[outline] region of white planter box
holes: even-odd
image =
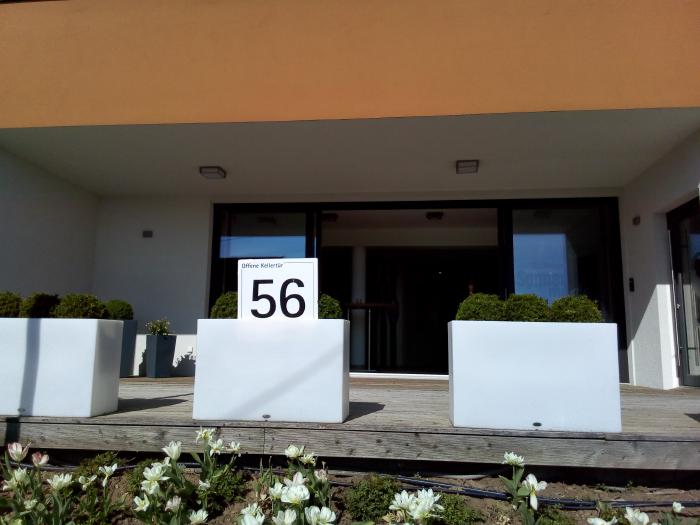
[[[621,423],[617,335],[616,325],[601,323],[560,323],[453,321],[448,324],[449,350],[449,383],[450,417],[453,425],[463,427],[502,429],[607,432],[621,432]]]
[[[0,318],[0,414],[17,416],[87,417],[112,412],[117,409],[122,335],[122,321],[83,319],[24,319]]]
[[[310,422],[340,423],[348,416],[349,408],[349,322],[342,320],[247,320],[205,319],[198,322],[193,419]]]

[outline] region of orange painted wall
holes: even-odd
[[[64,0],[0,5],[0,127],[133,123],[218,122],[379,117],[589,109],[700,106],[700,0],[117,0]]]

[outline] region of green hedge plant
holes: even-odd
[[[236,319],[238,316],[238,299],[237,292],[230,291],[223,294],[217,299],[210,312],[210,318],[215,319]]]
[[[25,318],[47,318],[52,317],[53,310],[58,304],[60,300],[58,295],[47,294],[38,292],[39,293],[34,293],[23,300],[21,306],[19,316]]]
[[[346,507],[354,520],[364,522],[379,522],[387,512],[393,500],[394,494],[400,491],[400,484],[392,478],[387,476],[370,475],[355,483],[345,494],[345,501]]]
[[[318,313],[319,319],[343,319],[343,313],[339,301],[326,294],[320,294],[318,301]]]
[[[132,306],[128,302],[121,300],[115,300],[117,299],[108,301],[105,305],[107,310],[107,318],[114,320],[133,320],[134,315]]]
[[[563,297],[554,301],[551,306],[551,315],[552,321],[561,322],[578,322],[580,323],[603,322],[603,316],[596,302],[583,295],[573,296]]]
[[[103,319],[107,318],[107,309],[104,303],[102,302],[93,295],[87,294],[68,294],[61,299],[59,303],[53,310],[53,317],[59,318],[82,319]]]
[[[457,494],[451,494],[441,494],[441,498],[439,502],[444,509],[440,516],[435,522],[436,525],[469,525],[471,524],[485,522],[483,515],[478,511],[469,507],[463,497]]]
[[[456,315],[456,320],[500,321],[505,319],[504,304],[497,295],[480,293],[475,293],[466,298],[459,306]]]
[[[546,300],[533,294],[514,294],[509,296],[504,305],[505,318],[509,321],[517,321],[536,322],[549,321],[551,317],[550,309]]]
[[[9,291],[0,293],[0,318],[15,318],[19,317],[22,300],[19,295]]]

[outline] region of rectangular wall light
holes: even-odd
[[[456,161],[456,174],[468,174],[477,173],[479,168],[479,160],[474,159],[472,160],[460,160]]]
[[[201,176],[208,179],[222,179],[226,178],[227,173],[224,169],[219,166],[200,166],[199,171]]]

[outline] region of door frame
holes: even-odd
[[[670,257],[672,293],[674,304],[674,321],[677,371],[681,385],[686,386],[700,387],[700,375],[691,375],[687,363],[687,331],[685,305],[682,288],[679,284],[679,279],[682,279],[682,259],[680,231],[680,223],[687,219],[700,215],[700,199],[696,198],[667,213],[667,226],[670,245]]]

